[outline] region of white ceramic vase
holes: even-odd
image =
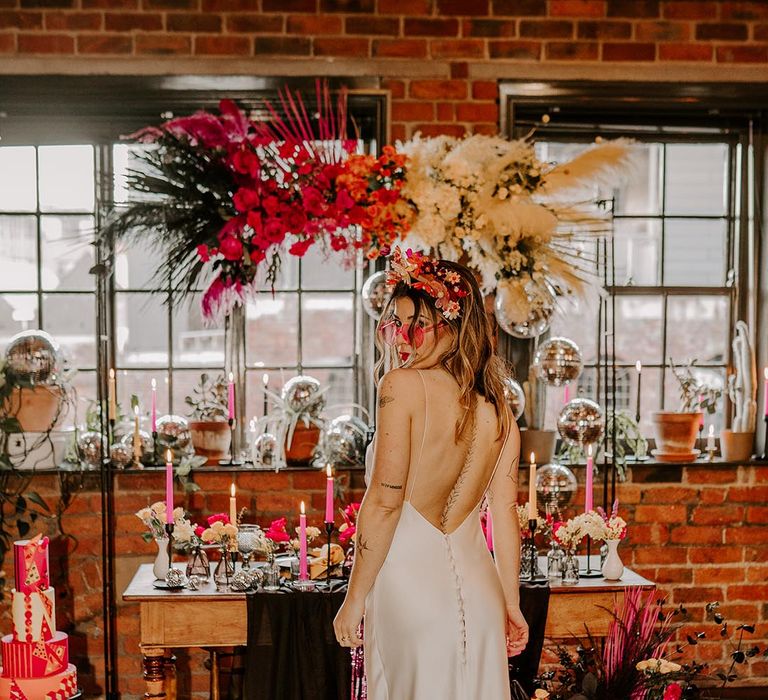
[[[155,538],[155,542],[158,547],[158,552],[153,565],[153,573],[156,580],[165,580],[166,574],[169,568],[168,547],[168,540],[167,536],[162,538]]]
[[[620,540],[606,540],[606,544],[608,548],[608,552],[601,569],[601,573],[606,580],[620,580],[624,570],[624,565],[617,551]]]

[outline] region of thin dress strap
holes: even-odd
[[[413,473],[410,485],[405,500],[410,501],[413,490],[421,463],[421,459],[427,432],[428,420],[428,394],[426,384],[422,372],[418,368],[414,368],[418,373],[421,379],[424,390],[425,402],[425,410],[424,425],[421,444],[418,456]]]

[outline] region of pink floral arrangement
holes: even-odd
[[[339,539],[342,544],[346,544],[355,537],[356,529],[356,523],[361,504],[357,501],[346,506],[341,512],[344,520],[339,529]]]
[[[265,532],[265,537],[276,545],[290,541],[290,536],[287,531],[287,520],[284,516],[271,522],[269,527]]]
[[[615,499],[609,516],[601,507],[597,507],[596,511],[602,519],[604,523],[604,535],[603,539],[608,540],[625,539],[627,532],[627,525],[623,518],[618,516],[618,499]]]

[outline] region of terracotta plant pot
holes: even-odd
[[[227,422],[219,421],[190,421],[189,426],[193,444],[196,454],[207,458],[207,464],[216,464],[220,460],[226,458],[230,449],[231,433],[230,428]]]
[[[52,385],[50,386],[37,386],[29,388],[14,388],[3,409],[5,415],[16,417],[20,424],[23,432],[47,432],[53,428],[58,418],[63,396],[63,390],[58,386]]]
[[[521,462],[528,462],[531,452],[535,453],[536,462],[541,465],[551,463],[554,456],[557,432],[552,430],[541,430],[526,428],[520,430],[521,440]]]
[[[656,441],[657,451],[662,454],[690,454],[694,449],[698,435],[698,431],[702,416],[702,412],[676,412],[659,411],[651,413],[651,417]]]
[[[726,461],[735,462],[745,462],[749,460],[753,453],[753,449],[755,432],[734,432],[728,429],[721,430],[721,454]]]
[[[312,425],[308,427],[298,422],[294,431],[291,444],[289,445],[286,437],[286,444],[285,448],[286,458],[287,465],[306,465],[310,463],[320,438],[320,431],[319,427]]]

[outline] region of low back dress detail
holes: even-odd
[[[421,467],[421,459],[429,423],[429,395],[423,373],[419,370],[426,398],[423,435],[417,458],[409,474],[402,511],[388,554],[366,599],[364,641],[368,700],[510,700],[505,624],[506,613],[502,587],[481,529],[479,501],[458,526],[449,531],[437,527],[419,512],[411,501]],[[373,466],[373,441],[366,450],[366,482],[370,482]],[[457,484],[466,476],[466,467],[473,453],[475,429]],[[441,524],[446,522],[445,514],[456,494],[455,485],[448,497]],[[489,484],[503,454],[508,432],[489,479]]]

